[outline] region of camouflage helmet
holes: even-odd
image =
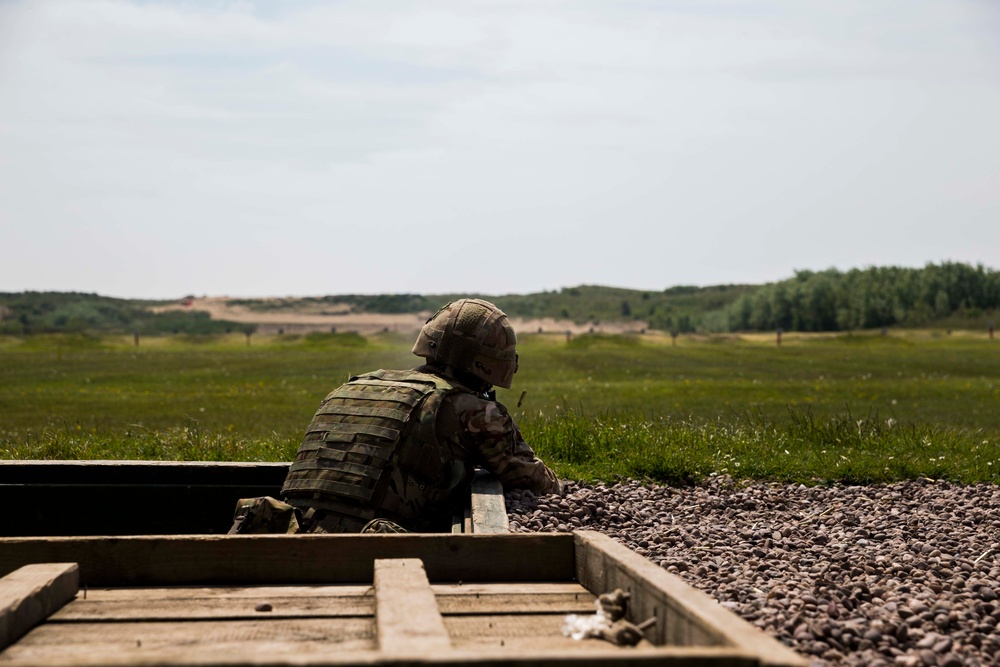
[[[446,305],[429,318],[421,330],[412,351],[416,355],[431,361],[443,363],[473,375],[489,384],[509,389],[518,366],[515,334],[506,315],[492,303],[477,299],[461,299]]]

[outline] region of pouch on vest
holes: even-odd
[[[245,534],[278,533],[292,534],[300,532],[301,520],[298,509],[284,502],[269,496],[245,498],[238,501],[234,515],[234,521],[227,534]]]

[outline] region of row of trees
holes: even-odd
[[[878,267],[850,270],[798,271],[792,279],[761,286],[725,285],[707,287],[677,286],[659,292],[586,285],[536,294],[487,297],[513,317],[552,317],[582,322],[644,320],[651,328],[677,332],[702,331],[759,331],[781,329],[789,331],[836,331],[898,326],[923,326],[933,322],[945,327],[956,317],[993,319],[1000,310],[1000,272],[977,265],[944,263],[930,264],[921,269]],[[83,293],[27,292],[0,294],[0,334],[60,331],[142,331],[146,333],[216,333],[242,330],[246,328],[233,322],[212,320],[207,313],[182,311],[151,312],[153,302],[118,299]],[[343,295],[286,300],[234,301],[261,310],[321,304],[350,304],[355,310],[386,313],[434,310],[457,295],[424,296],[412,294],[387,295]]]
[[[948,262],[928,265],[921,269],[893,267],[874,267],[843,272],[833,269],[820,272],[798,271],[794,278],[763,286],[739,298],[723,310],[706,316],[703,322],[705,328],[712,330],[755,330],[834,331],[884,327],[893,325],[918,326],[946,318],[958,312],[972,317],[995,312],[1000,306],[1000,272],[975,265]]]

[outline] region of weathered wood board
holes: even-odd
[[[482,581],[487,572],[491,581],[572,581],[574,540],[571,534],[509,534],[465,535],[439,534],[343,535],[152,536],[20,538],[0,538],[0,576],[26,564],[45,562],[78,562],[81,586],[252,585],[372,582],[375,558],[420,558],[433,582]]]
[[[473,482],[469,511],[469,526],[467,532],[483,534],[492,533],[509,533],[509,523],[503,495],[503,488],[499,480],[494,475],[480,473]]]
[[[384,654],[402,656],[446,653],[451,649],[451,641],[422,563],[419,559],[377,559],[374,565],[374,593],[376,604],[375,619],[380,651]]]
[[[77,593],[79,568],[75,563],[39,563],[26,565],[0,579],[0,649],[10,645],[33,627],[43,621],[54,611],[61,607]]]
[[[266,618],[332,618],[348,616],[370,616],[374,614],[374,586],[332,585],[313,586],[171,587],[93,589],[49,616],[49,620],[58,621],[94,622],[106,620],[125,621],[149,621],[260,618],[262,613],[255,609],[260,604],[272,605]],[[595,596],[577,583],[528,583],[506,584],[431,584],[441,614],[453,616],[494,614],[593,613]]]

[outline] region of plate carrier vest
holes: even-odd
[[[448,452],[439,444],[435,428],[437,414],[443,399],[450,394],[468,390],[439,376],[410,370],[402,371],[380,370],[355,377],[329,394],[316,413],[288,473],[281,492],[289,501],[304,500],[311,506],[366,521],[376,516],[407,522],[415,517],[400,514],[403,489],[387,495],[388,485],[394,469],[436,487],[451,471]]]

